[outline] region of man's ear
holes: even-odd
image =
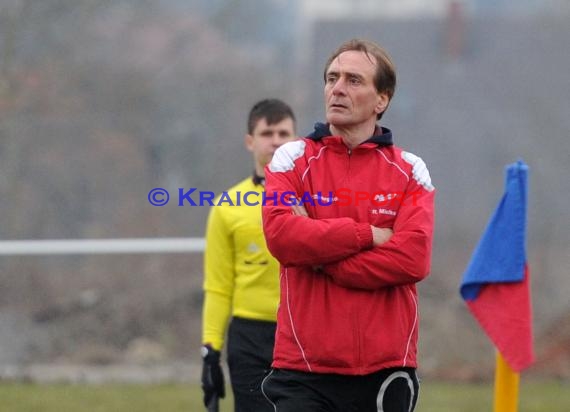
[[[380,113],[384,112],[388,106],[390,100],[387,94],[382,92],[383,93],[378,93],[377,105],[375,107],[375,113],[379,114]]]
[[[253,152],[253,141],[254,139],[252,135],[248,134],[246,134],[244,140],[244,144],[246,148],[248,151]]]

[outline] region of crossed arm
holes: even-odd
[[[373,246],[378,246],[386,242],[390,239],[393,234],[393,230],[389,228],[380,228],[370,225],[372,232]],[[301,216],[309,218],[308,212],[305,207],[301,204],[296,204],[291,206],[291,211],[293,215],[297,216]]]
[[[329,219],[313,219],[303,206],[265,206],[263,210],[264,226],[268,247],[272,253],[283,265],[290,266],[306,265],[323,272],[339,285],[349,288],[372,290],[385,287],[416,283],[428,275],[430,266],[433,226],[433,213],[434,191],[425,190],[414,180],[410,180],[408,190],[420,193],[408,204],[402,204],[392,228],[380,228],[345,217]],[[282,172],[267,176],[268,187],[273,190],[292,190],[287,178]]]

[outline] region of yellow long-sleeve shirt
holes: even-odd
[[[206,232],[206,247],[204,257],[204,284],[205,298],[203,312],[202,342],[211,344],[214,349],[222,350],[225,332],[230,316],[236,316],[256,320],[275,321],[279,295],[279,264],[268,251],[263,233],[261,218],[261,210],[263,186],[254,184],[253,179],[249,177],[231,188],[214,202],[209,215]],[[217,206],[219,200],[231,200],[232,206],[226,201]],[[257,203],[254,207],[245,203]],[[244,199],[246,192],[251,194]]]

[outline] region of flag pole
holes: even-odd
[[[494,412],[517,412],[518,405],[520,375],[511,369],[498,350],[496,356],[495,382],[494,395]]]

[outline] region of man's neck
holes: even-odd
[[[263,167],[259,165],[255,165],[255,171],[254,169],[255,174],[261,178],[265,178],[265,172],[264,167]]]
[[[370,123],[372,124],[360,125],[357,127],[344,127],[340,126],[330,125],[330,129],[331,133],[335,136],[341,136],[344,142],[349,148],[353,148],[357,146],[363,142],[369,139],[375,133],[376,123]]]

